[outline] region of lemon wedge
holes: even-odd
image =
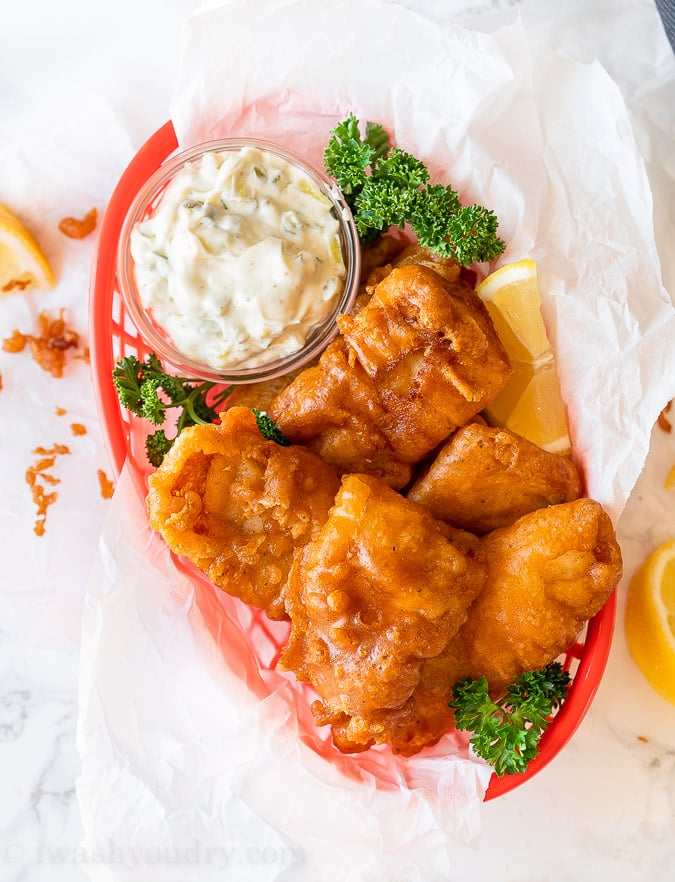
[[[664,482],[664,489],[675,489],[675,464],[670,470]]]
[[[627,597],[625,616],[625,631],[630,653],[643,674],[658,694],[675,705],[675,538],[660,545],[650,554],[631,580]]]
[[[53,272],[34,237],[18,218],[8,209],[0,203],[0,295],[33,287],[39,289],[52,288],[55,283]]]
[[[513,373],[506,385],[485,411],[486,419],[495,425],[503,426],[551,452],[566,453],[571,450],[565,407],[561,396],[554,356],[542,317],[536,263],[528,258],[504,266],[492,273],[477,286],[477,292],[486,305],[494,325],[511,361]]]

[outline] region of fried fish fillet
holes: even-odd
[[[283,596],[292,624],[289,642],[281,657],[281,667],[313,685],[320,698],[311,708],[318,725],[331,724],[335,743],[343,752],[355,752],[389,740],[393,725],[408,715],[410,698],[418,684],[424,660],[439,654],[466,619],[468,608],[483,586],[485,571],[478,539],[433,519],[424,509],[409,501],[372,476],[352,475],[344,477],[333,508],[316,538],[306,545],[294,562]]]
[[[492,693],[499,694],[518,674],[545,666],[570,647],[586,621],[598,613],[623,575],[621,553],[610,519],[598,502],[585,498],[528,513],[510,526],[499,529],[482,538],[481,545],[486,554],[488,571],[485,586],[470,608],[468,619],[440,654],[424,662],[419,683],[411,698],[411,716],[397,724],[391,738],[394,751],[408,756],[437,740],[453,726],[453,713],[448,707],[454,683],[466,677],[477,679],[485,675]]]
[[[385,433],[398,455],[406,462],[417,462],[457,427],[464,424],[487,405],[504,385],[511,372],[509,361],[482,301],[469,285],[458,279],[449,282],[428,266],[410,264],[395,269],[376,287],[367,306],[355,316],[343,315],[338,318],[338,327],[360,364],[376,386],[379,398],[388,416]]]
[[[424,506],[436,517],[476,534],[481,535],[512,523],[521,516],[536,509],[577,499],[582,493],[581,477],[571,457],[548,452],[522,437],[506,429],[490,427],[477,420],[457,430],[442,447],[429,467],[413,484],[407,493],[408,498]]]
[[[188,558],[220,588],[250,604],[264,609],[272,619],[286,618],[281,595],[295,551],[316,535],[326,519],[340,483],[333,469],[311,452],[298,447],[283,447],[262,437],[253,414],[248,408],[233,407],[221,415],[222,424],[184,428],[158,470],[149,477],[148,509],[150,524],[175,552]]]
[[[448,281],[453,282],[462,276],[466,282],[470,277],[472,287],[475,287],[476,276],[474,272],[460,266],[454,259],[442,257],[415,242],[406,245],[396,238],[389,243],[385,241],[392,237],[384,236],[362,255],[364,259],[368,253],[368,258],[362,261],[362,291],[359,298],[357,312],[365,305],[372,295],[373,288],[389,274],[393,269],[413,264],[429,267]]]
[[[402,461],[384,433],[389,416],[379,400],[377,387],[355,359],[344,339],[339,336],[324,352],[317,366],[306,369],[270,403],[269,413],[283,432],[296,443],[305,445],[343,473],[368,473],[380,478],[393,487],[404,487],[411,478],[412,466]]]
[[[311,448],[343,472],[372,473],[396,488],[403,487],[411,475],[411,467],[456,429],[484,408],[504,385],[512,369],[483,303],[468,284],[458,278],[450,282],[428,266],[409,264],[393,270],[376,286],[368,304],[355,315],[338,317],[341,335],[325,352],[317,367],[304,372],[272,401],[269,412],[286,436]]]
[[[541,509],[525,515],[512,525],[496,530],[484,537],[482,544],[487,556],[489,574],[485,589],[472,608],[470,617],[458,638],[462,656],[468,663],[468,677],[485,676],[492,689],[501,689],[520,673],[546,665],[571,645],[585,623],[602,608],[622,576],[622,557],[610,517],[596,500],[583,498]]]

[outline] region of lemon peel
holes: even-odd
[[[35,238],[15,214],[0,203],[0,295],[31,288],[42,289],[52,288],[55,283],[54,275],[50,266]]]
[[[675,705],[675,538],[658,546],[646,559],[636,572],[630,583],[626,603],[624,628],[629,650],[638,667],[655,691],[670,703]]]

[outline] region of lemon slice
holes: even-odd
[[[494,325],[511,361],[513,373],[506,385],[484,412],[487,420],[495,425],[504,426],[551,452],[565,453],[571,450],[565,407],[560,392],[553,351],[548,338],[542,316],[536,264],[533,260],[525,259],[504,266],[487,277],[476,289],[488,309]]]
[[[675,538],[662,544],[653,551],[635,574],[629,586],[625,615],[625,631],[629,649],[636,663],[653,688],[670,703],[675,704]]]
[[[18,218],[8,209],[0,203],[0,295],[33,287],[39,289],[52,288],[55,283],[53,272],[34,237]]]

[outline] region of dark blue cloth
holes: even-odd
[[[656,4],[660,14],[668,37],[675,52],[675,0],[656,0]]]

